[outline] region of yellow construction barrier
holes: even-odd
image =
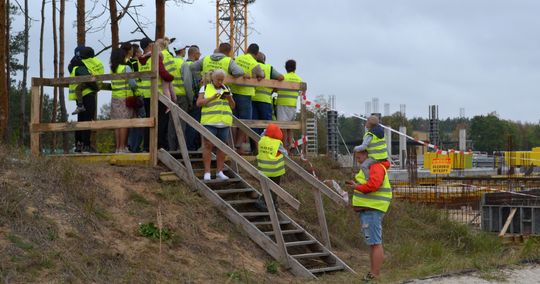
[[[536,147],[529,151],[510,151],[504,152],[504,157],[506,165],[513,166],[540,166],[540,147]]]
[[[457,153],[439,154],[435,152],[425,152],[424,155],[424,169],[431,169],[432,161],[435,158],[451,158],[451,169],[468,169],[472,168],[472,155],[468,154]]]

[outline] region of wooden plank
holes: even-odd
[[[190,160],[189,151],[188,151],[184,134],[181,124],[180,119],[177,112],[178,112],[176,108],[171,109],[171,110],[175,132],[177,137],[178,143],[183,159],[184,165],[188,171],[188,175],[191,177],[192,181],[190,184],[194,185],[196,179]]]
[[[270,189],[280,197],[288,204],[295,209],[298,210],[300,202],[286,191],[265,176],[256,168],[226,144],[216,137],[207,129],[197,121],[171,101],[170,99],[160,95],[159,100],[165,104],[170,108],[177,108],[181,119],[191,126],[214,145],[221,150],[245,170],[250,174],[258,179],[267,179],[269,184]]]
[[[498,236],[501,237],[505,235],[508,229],[517,210],[517,208],[512,208],[508,217],[503,227]]]
[[[252,224],[256,226],[261,225],[272,225],[272,222],[270,221],[255,221],[257,222],[252,222]],[[289,220],[283,220],[279,221],[279,224],[282,225],[287,224],[291,224],[291,221]]]
[[[133,119],[102,120],[89,121],[58,123],[45,123],[31,124],[30,129],[31,132],[62,132],[84,130],[99,130],[108,129],[129,128],[152,127],[154,126],[154,120],[151,118],[135,118]]]
[[[307,182],[319,190],[336,203],[346,207],[348,206],[348,203],[343,200],[340,195],[326,185],[310,174],[303,168],[295,162],[288,156],[284,156],[287,167],[292,170],[301,177]],[[244,131],[250,138],[257,142],[260,140],[260,136],[256,133],[249,127],[240,120],[233,116],[233,125],[240,128],[240,130]]]
[[[281,231],[282,235],[295,234],[299,233],[303,233],[305,231],[302,229],[292,229],[290,230],[283,230]],[[273,231],[267,231],[269,232],[265,232],[265,234],[269,235],[273,235],[276,233]]]
[[[251,192],[255,191],[251,188],[240,188],[238,189],[231,189],[217,190],[213,190],[217,193],[221,195],[229,194],[242,193]]]
[[[73,154],[49,155],[48,157],[55,158],[61,158],[73,160],[78,162],[91,163],[103,163],[103,162],[115,165],[140,165],[147,164],[149,157],[148,153],[125,153],[121,154],[111,153],[95,153],[81,154],[77,153]]]
[[[297,241],[289,242],[285,243],[286,247],[300,246],[304,246],[308,245],[317,244],[317,241],[313,240],[305,240],[303,241]]]
[[[187,174],[187,169],[173,157],[163,149],[160,149],[157,153],[158,156],[160,161],[164,164],[179,177],[185,181],[187,182],[191,179],[190,178]]]
[[[286,247],[285,246],[285,242],[282,234],[281,227],[279,223],[279,219],[276,210],[274,206],[274,201],[271,194],[267,181],[265,179],[261,179],[261,185],[263,194],[268,211],[269,212],[273,230],[278,248],[280,255],[279,259],[282,263],[286,264],[286,267],[289,267]]]
[[[302,138],[307,136],[307,116],[306,105],[303,103],[301,103],[301,109],[300,113],[301,115],[300,119],[301,125],[301,132]],[[304,155],[306,155],[306,149],[307,143],[303,143],[301,146],[301,150]],[[300,100],[302,101],[305,94],[305,91],[302,91]]]
[[[151,68],[151,72],[153,75],[151,78],[151,88],[150,109],[150,113],[149,117],[154,120],[154,126],[149,129],[149,149],[150,157],[149,164],[152,166],[157,166],[157,162],[158,138],[158,95],[159,97],[158,88],[158,81],[159,73],[158,48],[155,44],[152,51],[151,60],[152,65]]]
[[[263,217],[271,215],[267,212],[240,212],[240,215],[244,217]]]
[[[317,252],[313,253],[309,253],[293,255],[291,256],[296,259],[313,258],[325,257],[329,256],[329,253],[325,252]]]
[[[266,128],[269,123],[272,123],[277,125],[282,129],[301,129],[301,123],[298,121],[284,121],[262,120],[244,120],[243,118],[242,122],[246,125],[251,128]]]
[[[307,84],[304,82],[292,82],[272,80],[268,80],[264,79],[259,81],[260,80],[249,78],[251,79],[246,79],[242,77],[237,78],[227,75],[224,82],[227,84],[235,84],[245,86],[263,87],[267,87],[276,89],[289,90],[296,90],[303,91],[307,89]]]
[[[92,75],[71,77],[53,78],[43,78],[33,77],[32,80],[36,83],[33,83],[37,86],[62,86],[72,84],[88,82],[94,82],[107,81],[121,79],[134,79],[138,78],[145,79],[149,78],[151,79],[154,75],[154,73],[150,71],[145,72],[135,72],[114,74]]]
[[[256,203],[258,202],[257,199],[244,199],[240,200],[226,200],[226,202],[232,205],[240,205]]]
[[[339,266],[325,267],[312,269],[308,270],[312,273],[322,273],[336,271],[343,270],[344,268],[343,266],[337,265]]]
[[[38,86],[33,77],[32,81],[31,94],[31,114],[30,129],[32,129],[32,126],[40,123],[41,110],[40,109],[40,87]],[[41,152],[40,147],[40,134],[30,131],[31,139],[31,151],[34,156],[39,156]]]
[[[160,180],[166,182],[178,181],[181,179],[173,172],[161,172],[160,175]]]
[[[323,244],[330,250],[331,248],[331,243],[327,225],[327,223],[325,215],[324,207],[320,191],[316,189],[313,189],[313,193],[315,201],[315,207],[316,207],[319,224],[321,229],[322,239]]]

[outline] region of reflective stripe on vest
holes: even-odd
[[[386,142],[384,138],[379,138],[374,134],[370,132],[367,132],[364,136],[364,140],[368,135],[372,135],[372,139],[370,143],[369,143],[367,147],[368,157],[372,158],[376,160],[384,160],[388,158],[388,153],[387,146]]]
[[[266,136],[262,136],[258,143],[258,149],[257,162],[258,168],[265,176],[270,177],[277,177],[285,174],[285,160],[282,153],[280,156],[276,156],[278,152],[279,148],[282,143],[280,140],[276,139]]]
[[[233,117],[232,111],[229,104],[227,100],[219,98],[212,101],[206,105],[201,107],[201,118],[200,122],[204,125],[210,125],[223,124],[227,126],[232,126]],[[210,83],[205,86],[205,92],[204,97],[207,98],[214,96],[217,92],[214,86]]]
[[[288,106],[296,107],[297,103],[297,99],[299,94],[299,91],[278,90],[278,96],[276,102],[277,105]],[[284,81],[291,82],[302,82],[302,79],[297,75],[293,72],[290,72],[284,75]]]
[[[95,75],[103,75],[104,73],[104,66],[102,62],[98,58],[94,57],[86,59],[82,59],[83,64],[85,65],[88,70],[90,74]]]
[[[272,98],[273,88],[265,87],[256,87],[255,90],[255,94],[253,98],[252,97],[252,101],[259,102],[267,103],[271,104],[272,102]],[[265,74],[265,79],[269,80],[271,77],[271,73],[272,69],[271,65],[261,63],[260,65]]]
[[[79,84],[69,84],[69,89],[68,100],[75,101],[73,100],[77,100],[76,89],[78,85]],[[89,94],[94,92],[91,88],[85,87],[82,91],[82,96],[85,96]],[[75,77],[76,71],[76,69],[80,66],[75,66],[70,74],[71,77]]]
[[[243,70],[245,74],[249,75],[251,78],[253,69],[259,64],[251,54],[244,54],[236,57],[235,61],[239,67]],[[230,86],[233,94],[238,94],[253,97],[255,94],[255,87],[246,86],[242,86],[234,84],[231,84]]]
[[[172,82],[176,96],[184,96],[186,95],[186,91],[184,86],[184,82],[182,76],[182,72],[181,68],[184,62],[183,58],[175,57],[173,59],[176,69],[173,73],[174,79]]]
[[[352,205],[356,207],[365,207],[374,209],[379,210],[383,212],[387,212],[390,202],[392,198],[392,190],[391,186],[386,169],[381,163],[377,165],[383,167],[385,172],[385,176],[382,184],[377,191],[365,194],[359,191],[355,190],[352,199]],[[355,177],[356,181],[361,184],[367,183],[365,176],[361,169]]]
[[[212,60],[210,56],[206,56],[203,58],[201,75],[204,79],[205,74],[216,69],[220,69],[224,70],[227,75],[229,67],[230,64],[231,58],[226,56],[216,61]]]
[[[141,79],[138,83],[138,94],[141,95],[145,98],[150,98],[151,96],[151,81],[150,77],[145,79]],[[149,57],[145,64],[142,64],[139,60],[138,63],[138,68],[139,72],[151,71],[152,66],[151,59]]]
[[[132,96],[133,94],[128,82],[128,79],[122,79],[118,80],[111,80],[112,97],[115,98],[127,98],[128,96]],[[120,74],[124,73],[126,67],[127,66],[122,64],[117,66],[116,72],[112,72],[115,74]]]

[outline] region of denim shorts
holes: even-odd
[[[207,129],[214,135],[219,139],[225,143],[229,143],[228,142],[230,127],[218,127],[209,125],[205,125],[203,126]]]
[[[383,211],[375,210],[367,210],[359,212],[361,224],[362,232],[364,236],[364,240],[367,245],[373,245],[382,244],[382,222],[384,215]]]
[[[242,119],[252,119],[252,105],[251,96],[240,95],[238,94],[233,94],[233,98],[235,102],[235,107],[233,111],[234,114],[237,118]]]

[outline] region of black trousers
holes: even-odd
[[[165,105],[160,102],[158,104],[158,148],[163,148],[168,150],[167,132],[169,119],[169,114],[164,112],[168,109]],[[143,147],[144,151],[149,151],[149,128],[144,128],[144,140]],[[144,106],[146,114],[146,117],[150,117],[150,98],[144,98]]]
[[[91,93],[83,96],[83,105],[86,110],[77,114],[77,119],[79,122],[84,121],[89,121],[93,120],[96,113],[96,93]],[[77,144],[81,144],[84,146],[90,146],[90,140],[91,132],[92,131],[88,130],[75,131],[75,140]]]
[[[144,138],[143,146],[143,150],[147,152],[149,151],[149,128],[144,128],[143,136]],[[150,117],[150,98],[144,98],[143,101],[144,101],[144,105],[145,113],[147,118]]]

